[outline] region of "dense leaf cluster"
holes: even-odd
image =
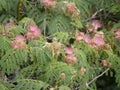
[[[0,90],[98,90],[97,86],[101,84],[102,79],[99,80],[100,77],[112,77],[116,79],[114,83],[120,86],[120,46],[119,48],[120,42],[120,4],[119,0],[57,0],[1,0],[0,3]],[[106,78],[102,81],[105,82]]]

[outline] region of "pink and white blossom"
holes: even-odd
[[[89,44],[91,42],[91,38],[89,34],[85,34],[84,37],[84,41]]]
[[[75,3],[68,3],[66,4],[67,12],[70,14],[74,14],[75,13],[77,9]]]
[[[102,25],[99,20],[92,20],[92,26],[93,26],[96,31],[97,29],[102,27]]]
[[[74,50],[73,52],[73,48],[69,47],[65,48],[66,55],[67,54],[73,54]]]
[[[38,38],[41,33],[41,30],[35,25],[29,25],[28,27],[28,31],[26,35],[27,39],[31,40],[35,39],[39,39]]]
[[[84,33],[82,32],[77,32],[75,36],[76,41],[79,42],[82,40],[84,40]]]

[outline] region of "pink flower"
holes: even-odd
[[[36,30],[35,32],[34,30],[34,34],[35,38],[39,37],[40,33],[40,30]]]
[[[45,8],[49,9],[51,7],[55,8],[57,3],[56,1],[50,0],[42,0],[40,1],[44,4]]]
[[[100,31],[101,32],[97,32],[94,37],[93,37],[88,45],[89,47],[97,49],[97,50],[100,49],[100,48],[105,46],[104,35],[104,33]]]
[[[115,35],[115,39],[119,41],[120,39],[120,35],[116,36]]]
[[[29,25],[28,29],[29,27],[29,29],[26,35],[28,37],[26,38],[30,40],[37,39],[41,33],[40,29],[35,25]]]
[[[17,49],[22,49],[27,47],[26,43],[23,41],[25,40],[24,36],[20,35],[18,36],[17,37],[16,35],[15,40],[11,41],[11,44],[12,48]]]
[[[69,47],[65,48],[66,55],[67,54],[73,54],[73,48]]]
[[[84,37],[84,41],[89,44],[91,42],[91,38],[89,34],[85,34]]]
[[[11,44],[12,48],[17,49],[22,49],[27,47],[25,46],[27,46],[25,42],[21,41],[13,40],[15,41],[11,41]]]
[[[52,1],[53,0],[41,0],[42,3],[44,3]]]
[[[71,63],[74,64],[77,62],[77,59],[74,55],[71,60]]]
[[[104,33],[101,31],[97,32],[96,32],[95,36],[99,37],[104,38]]]
[[[98,36],[94,36],[93,41],[93,43],[99,47],[99,46],[103,46],[105,43],[103,38]]]
[[[87,24],[86,29],[90,32],[94,31],[94,27],[92,25],[88,25]]]
[[[115,38],[115,39],[120,40],[120,28],[118,28],[115,32],[114,30]]]
[[[15,39],[19,41],[24,41],[25,39],[25,37],[21,35],[18,36],[17,35]]]
[[[119,28],[115,31],[114,32],[115,35],[120,35],[120,28]]]
[[[77,32],[75,38],[77,42],[79,42],[84,39],[84,33],[82,32]]]
[[[71,64],[75,64],[77,62],[77,58],[73,55],[66,55],[65,58],[66,62]]]
[[[16,41],[11,41],[11,44],[12,48],[16,49],[19,48],[19,44],[16,43]]]
[[[33,31],[34,32],[39,31],[40,33],[40,29],[35,25],[30,25],[28,26],[29,30],[29,31]]]
[[[95,29],[96,31],[97,29],[102,27],[102,24],[97,20],[92,20],[92,25]]]
[[[70,14],[74,14],[75,13],[77,9],[75,3],[67,3],[66,8],[67,8],[67,12]]]

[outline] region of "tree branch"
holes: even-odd
[[[89,82],[87,83],[86,84],[86,85],[88,88],[90,84],[96,80],[103,75],[108,71],[111,69],[109,68],[106,69],[106,70],[99,75],[97,76]]]

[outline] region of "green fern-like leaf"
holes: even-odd
[[[6,54],[1,58],[0,62],[0,66],[3,72],[9,74],[11,73],[20,67],[20,65],[23,65],[27,60],[27,51],[25,50],[17,50],[12,49],[8,50]]]
[[[67,84],[71,81],[72,77],[72,75],[73,75],[75,71],[73,67],[69,65],[65,64],[67,63],[59,62],[53,62],[51,63],[47,66],[45,75],[45,79],[50,82],[51,82],[53,78],[53,81],[55,78],[56,83],[60,83],[65,82],[63,83]],[[66,74],[66,78],[63,82],[62,79],[60,77],[61,73],[65,73]]]
[[[65,86],[63,86],[63,85],[59,87],[59,90],[71,90],[69,87]]]
[[[1,42],[0,49],[0,58],[11,48],[10,41],[10,39],[4,36],[0,36],[0,44]]]
[[[0,81],[0,89],[3,90],[10,90],[14,88],[14,85],[11,83],[5,82],[1,80]]]
[[[17,83],[18,83],[14,90],[42,90],[40,89],[45,90],[46,90],[46,89],[49,85],[41,81],[29,79],[20,79],[22,80],[18,80]]]
[[[48,31],[49,34],[56,33],[54,32],[67,31],[72,31],[72,27],[70,26],[70,22],[71,22],[69,17],[66,17],[61,15],[57,16],[59,15],[51,17],[51,19],[48,24],[49,25],[47,25],[49,30]]]

